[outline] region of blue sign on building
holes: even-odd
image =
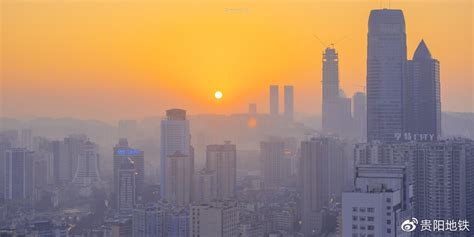
[[[142,151],[137,149],[126,148],[116,149],[115,155],[120,156],[133,156],[142,155]]]

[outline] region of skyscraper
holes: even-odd
[[[322,128],[324,132],[341,136],[350,135],[352,117],[351,110],[351,98],[346,98],[343,92],[339,87],[339,74],[338,65],[339,61],[336,49],[332,47],[325,48],[323,55],[323,65],[322,96]]]
[[[403,88],[407,78],[407,67],[405,22],[402,10],[386,9],[380,10],[372,10],[370,14],[368,26],[369,30],[368,35],[367,68],[367,137],[368,141],[376,140],[389,141],[395,141],[395,133],[403,133],[404,115],[403,107],[404,101],[404,92]]]
[[[169,157],[175,154],[179,154],[188,158],[189,159],[193,159],[193,154],[191,154],[190,139],[189,121],[186,118],[186,111],[181,109],[171,109],[166,111],[166,119],[161,121],[161,135],[160,158],[160,189],[162,197],[166,197],[167,183],[168,183],[167,179],[170,174],[167,173],[167,161]],[[193,160],[191,160],[192,167],[194,166]],[[191,168],[191,173],[195,169]]]
[[[263,181],[265,189],[273,189],[278,188],[283,178],[283,173],[284,158],[285,144],[283,140],[275,138],[273,138],[268,141],[264,141],[260,142],[260,156],[261,160],[263,177]]]
[[[274,116],[278,116],[279,114],[279,86],[277,85],[270,85],[269,89],[270,97],[270,115]]]
[[[68,151],[67,147],[64,141],[58,140],[56,141],[52,141],[51,143],[51,147],[53,158],[53,168],[52,166],[53,171],[52,171],[54,179],[56,185],[60,185],[65,183],[69,181],[70,176],[68,170],[69,172],[69,165],[70,163]]]
[[[320,138],[313,138],[301,142],[301,167],[300,174],[302,177],[303,186],[302,207],[303,233],[308,236],[312,236],[318,232],[321,226],[320,217],[321,211],[326,205],[332,197],[340,197],[344,188],[344,183],[346,172],[346,163],[347,155],[345,152],[344,144],[338,139],[329,137],[322,137]]]
[[[292,121],[294,116],[294,90],[292,85],[285,85],[284,88],[284,117],[290,121]]]
[[[415,52],[412,60],[408,61],[408,81],[406,84],[406,99],[405,101],[406,127],[405,131],[414,134],[433,134],[436,140],[441,134],[441,113],[440,90],[440,65],[438,60],[434,59],[424,41],[422,40],[419,44]]]
[[[82,153],[78,155],[77,163],[77,167],[72,183],[76,185],[85,187],[90,185],[101,180],[100,176],[99,163],[99,155],[97,152],[97,148],[95,144],[87,140],[84,145],[84,149]]]
[[[66,157],[64,157],[60,172],[62,172],[63,177],[67,178],[66,182],[68,183],[72,181],[77,170],[79,156],[84,153],[85,144],[88,140],[87,136],[82,134],[73,134],[64,138],[64,143],[66,147],[66,153],[67,151]]]
[[[328,131],[332,132],[336,131],[338,126],[337,117],[337,109],[339,101],[339,82],[338,59],[338,55],[335,49],[327,47],[323,55],[322,96],[322,127],[324,131]]]
[[[118,143],[113,149],[114,158],[113,162],[114,166],[114,189],[116,193],[118,183],[117,178],[118,180],[118,170],[124,160],[130,159],[133,163],[135,169],[136,177],[135,176],[137,198],[138,202],[143,193],[144,179],[144,152],[140,150],[129,147],[127,139],[121,138]]]
[[[33,153],[24,148],[14,148],[6,150],[4,162],[1,167],[4,169],[5,181],[4,191],[5,199],[14,200],[31,200],[33,197],[33,189],[34,185],[33,172]]]
[[[189,155],[185,155],[175,151],[175,154],[169,155],[166,162],[166,169],[165,171],[167,176],[165,186],[164,195],[162,195],[166,201],[170,202],[178,206],[185,206],[190,203],[191,199],[192,188],[193,174],[193,169]]]
[[[209,171],[216,171],[217,190],[217,194],[218,198],[223,199],[228,199],[234,196],[235,192],[236,182],[236,172],[237,168],[236,157],[236,148],[235,144],[231,144],[230,141],[226,141],[225,144],[208,145],[206,151],[206,169]]]
[[[134,164],[131,159],[127,158],[122,160],[119,168],[117,171],[117,208],[120,212],[125,213],[132,211],[134,207],[136,199],[136,174]]]

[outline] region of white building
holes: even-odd
[[[399,191],[389,191],[379,189],[381,190],[372,190],[369,192],[349,192],[343,193],[342,201],[343,219],[343,236],[364,237],[383,237],[396,236],[397,227],[396,224],[396,206],[400,204],[400,196]]]
[[[405,166],[395,165],[365,165],[356,167],[355,189],[351,192],[344,192],[342,196],[342,228],[343,236],[349,236],[382,237],[399,236],[400,219],[408,217],[412,210],[410,203],[408,175]]]
[[[189,122],[186,118],[186,111],[181,109],[171,109],[166,111],[166,119],[161,121],[161,135],[160,158],[160,187],[161,195],[165,197],[167,196],[166,191],[169,190],[166,186],[169,182],[167,180],[170,174],[167,172],[168,162],[169,156],[173,155],[177,153],[186,156],[191,159],[193,159],[193,153],[191,155]]]
[[[239,236],[239,211],[235,201],[218,201],[207,204],[192,205],[190,209],[190,236],[193,237],[205,236],[214,237],[235,237]]]

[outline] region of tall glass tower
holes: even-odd
[[[407,60],[406,43],[405,22],[402,10],[384,9],[379,10],[372,10],[369,19],[369,23],[367,61],[367,137],[368,141],[376,140],[387,141],[395,141],[395,134],[403,132],[404,116],[404,92],[403,88],[407,78]]]

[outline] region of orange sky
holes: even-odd
[[[229,113],[245,111],[248,102],[257,102],[259,112],[267,112],[269,84],[294,84],[295,90],[296,113],[319,113],[321,101],[321,54],[323,47],[312,35],[317,35],[327,43],[348,36],[336,46],[340,56],[340,83],[348,97],[365,86],[367,24],[370,9],[388,6],[387,1],[373,0],[250,0],[246,1],[224,0],[37,0],[22,1],[2,0],[1,4],[2,42],[1,52],[2,78],[1,91],[2,115],[7,116],[69,116],[116,121],[121,118],[138,118],[151,115],[162,115],[164,110],[171,107],[182,107],[193,113]],[[441,61],[442,107],[444,111],[474,111],[473,58],[473,4],[471,0],[392,0],[391,7],[403,9],[407,24],[407,38],[409,59],[421,38],[425,39],[432,55]],[[212,97],[215,90],[222,90],[225,98],[217,103]]]

